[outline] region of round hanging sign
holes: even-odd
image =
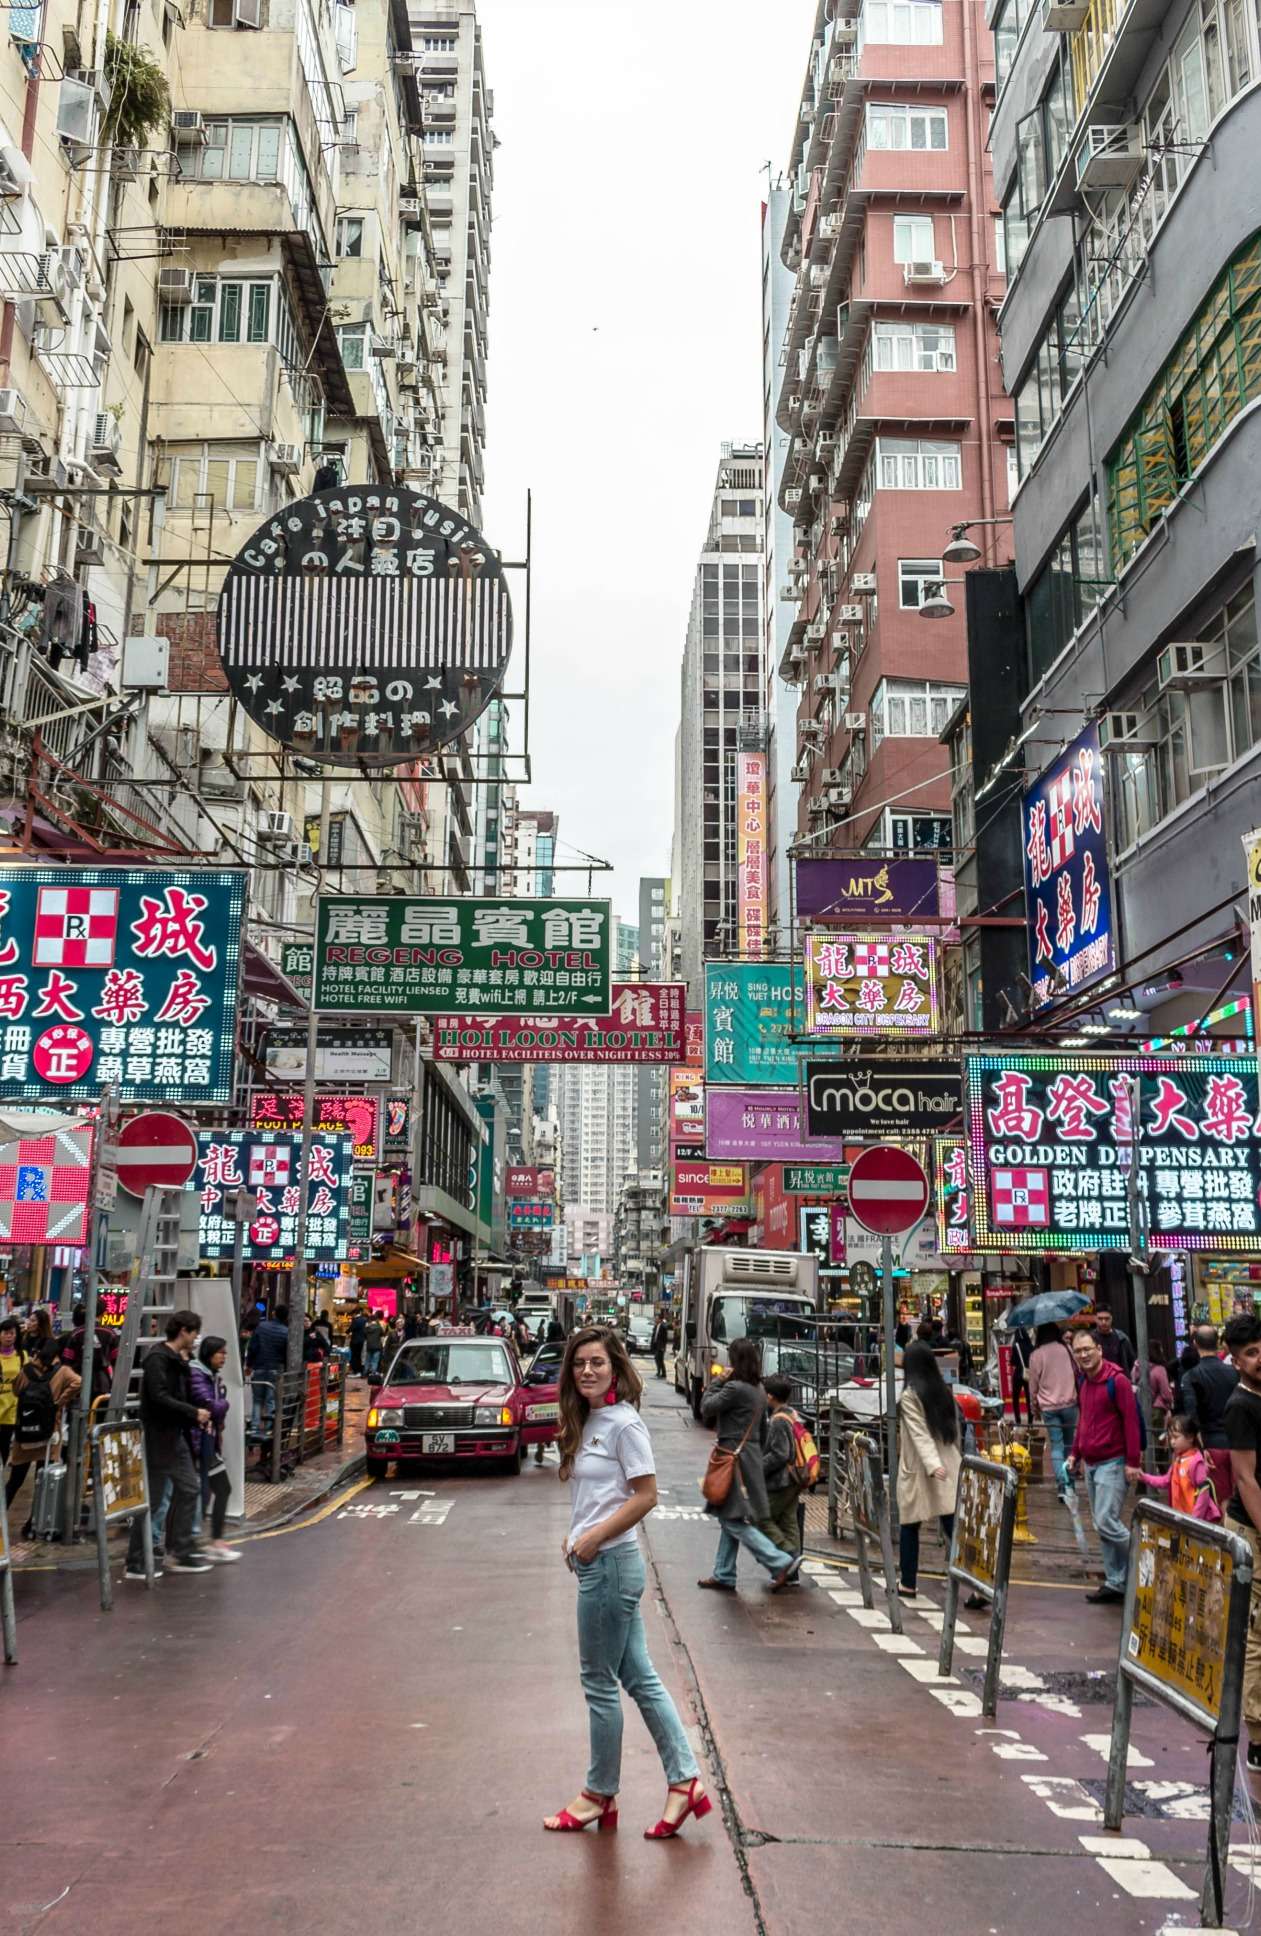
[[[223,584],[217,612],[217,646],[230,689],[246,712],[269,736],[304,758],[337,766],[404,764],[464,735],[502,686],[512,643],[511,603],[500,559],[466,518],[410,488],[364,487],[330,489],[290,504],[262,524],[238,554]]]

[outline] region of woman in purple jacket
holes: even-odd
[[[223,1535],[231,1484],[222,1453],[223,1423],[230,1406],[221,1374],[226,1357],[226,1342],[222,1337],[206,1336],[201,1341],[197,1358],[189,1364],[193,1403],[210,1412],[210,1424],[205,1427],[194,1426],[190,1435],[194,1460],[201,1476],[203,1514],[209,1506],[211,1514],[210,1538],[203,1555],[214,1562],[231,1563],[240,1560],[240,1551],[225,1542]]]

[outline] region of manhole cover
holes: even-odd
[[[1209,1822],[1210,1817],[1210,1798],[1208,1788],[1197,1783],[1168,1780],[1149,1780],[1125,1784],[1124,1816],[1153,1820]],[[1083,1778],[1080,1784],[1102,1808],[1105,1800],[1106,1779]],[[1242,1822],[1247,1818],[1240,1798],[1236,1794],[1232,1803],[1232,1820]]]

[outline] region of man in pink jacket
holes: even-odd
[[[1091,1513],[1104,1557],[1104,1583],[1085,1597],[1095,1603],[1120,1603],[1124,1598],[1130,1540],[1123,1515],[1128,1483],[1141,1471],[1141,1443],[1137,1405],[1131,1382],[1122,1370],[1104,1359],[1097,1331],[1091,1329],[1075,1333],[1072,1349],[1080,1374],[1078,1423],[1068,1463],[1074,1471],[1084,1468]]]

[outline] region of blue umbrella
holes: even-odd
[[[1005,1315],[1003,1322],[1006,1329],[1035,1328],[1040,1324],[1065,1322],[1090,1306],[1092,1300],[1081,1293],[1064,1290],[1040,1293],[1017,1305]]]

